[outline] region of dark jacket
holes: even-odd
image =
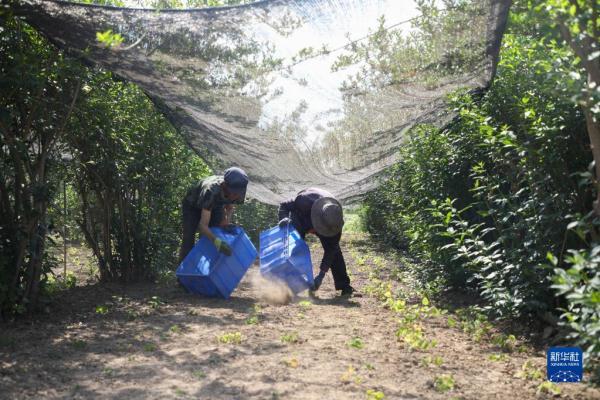
[[[293,225],[303,238],[313,227],[311,216],[311,210],[314,202],[323,197],[334,197],[330,192],[317,188],[308,188],[300,192],[294,197],[280,204],[278,215],[280,220],[287,217],[291,219]],[[320,269],[325,272],[329,269],[339,253],[341,253],[340,245],[341,233],[332,237],[326,237],[315,233],[320,240],[324,250],[324,255],[320,265]]]

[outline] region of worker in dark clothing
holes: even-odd
[[[241,168],[233,167],[226,170],[223,176],[208,176],[189,189],[182,203],[183,237],[179,257],[180,264],[193,247],[195,242],[196,232],[208,237],[219,251],[229,257],[232,253],[232,248],[213,234],[209,228],[216,226],[225,227],[230,226],[234,209],[233,204],[240,204],[244,202],[248,181],[246,173]]]
[[[342,205],[327,191],[316,188],[309,188],[300,192],[293,198],[280,204],[279,211],[279,226],[283,227],[291,223],[304,239],[307,233],[315,233],[320,240],[324,250],[324,255],[320,265],[320,273],[315,277],[313,290],[318,290],[327,271],[331,268],[336,290],[342,290],[342,295],[346,296],[353,294],[353,289],[350,285],[350,279],[347,273],[345,261],[340,246],[341,233],[344,223]]]

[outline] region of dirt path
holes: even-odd
[[[400,259],[392,253],[376,253],[362,235],[347,235],[343,246],[355,286],[364,296],[349,299],[337,298],[329,275],[316,299],[302,298],[289,305],[270,305],[259,300],[261,290],[250,284],[255,267],[228,301],[190,296],[173,284],[123,286],[115,285],[93,285],[76,287],[52,304],[50,314],[33,323],[22,322],[0,327],[0,398],[101,398],[142,399],[155,398],[252,399],[521,399],[553,397],[554,387],[544,387],[545,361],[544,354],[497,330],[476,314],[462,312],[449,314],[429,303],[421,291],[410,292],[409,285],[387,285],[390,274],[405,284],[410,281]],[[562,384],[560,397],[574,399],[600,399],[600,393],[582,384]],[[313,259],[320,260],[319,249],[314,248]]]

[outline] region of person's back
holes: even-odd
[[[240,204],[244,202],[248,181],[247,175],[239,168],[233,167],[226,170],[224,175],[209,176],[199,181],[192,187],[187,192],[182,203],[182,214],[183,236],[179,259],[179,264],[194,246],[197,231],[206,236],[214,243],[218,250],[227,255],[231,255],[231,250],[228,245],[220,240],[210,231],[209,227],[229,225],[232,221],[233,209],[233,204]]]
[[[353,289],[350,285],[350,279],[347,273],[345,262],[340,246],[341,232],[344,223],[342,206],[328,191],[318,188],[308,188],[301,191],[294,197],[280,204],[278,215],[280,220],[280,226],[291,223],[299,232],[303,238],[309,233],[315,233],[321,242],[324,252],[320,267],[320,272],[315,278],[314,290],[318,289],[327,271],[331,268],[336,290],[342,290],[342,295],[349,295],[353,293]]]

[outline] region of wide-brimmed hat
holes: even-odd
[[[344,225],[342,205],[334,198],[330,197],[322,197],[313,203],[311,210],[311,219],[313,227],[317,233],[323,236],[328,237],[334,236],[340,233]]]
[[[236,167],[232,167],[225,170],[224,175],[224,181],[227,185],[230,192],[241,195],[240,196],[242,203],[245,199],[248,182],[248,178],[247,175],[243,169]]]

